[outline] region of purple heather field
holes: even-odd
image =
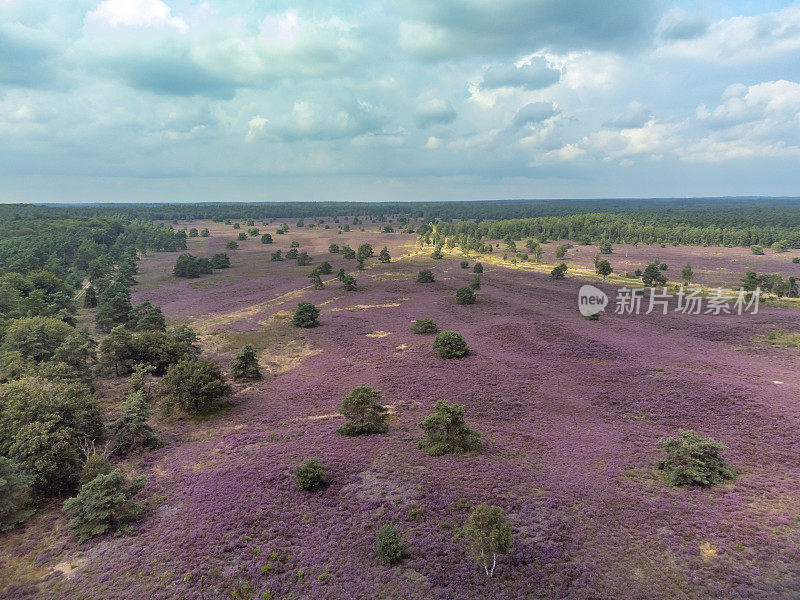
[[[438,262],[417,251],[414,235],[380,234],[372,223],[365,232],[296,228],[291,221],[289,233],[276,236],[277,223],[259,229],[274,236],[270,246],[253,237],[230,252],[232,268],[189,281],[171,276],[176,254],[153,254],[143,259],[133,302],[148,298],[174,323],[188,323],[200,333],[204,351],[228,369],[233,355],[245,342],[256,346],[265,378],[253,385],[237,385],[229,407],[205,420],[153,419],[169,445],[126,462],[125,468],[148,476],[141,498],[148,508],[127,536],[97,538],[79,547],[66,534],[66,520],[55,510],[42,512],[19,539],[13,559],[23,562],[31,555],[44,584],[18,584],[5,590],[13,598],[203,600],[228,598],[410,600],[788,599],[800,597],[800,384],[797,349],[770,346],[763,338],[774,329],[797,331],[799,311],[781,306],[763,305],[757,315],[603,315],[597,322],[583,319],[577,309],[578,277],[555,281],[543,274],[486,263],[476,305],[458,306],[454,293],[474,276],[452,255]],[[672,488],[655,472],[659,439],[681,428],[693,429],[726,444],[725,458],[741,477],[716,489]],[[705,283],[736,282],[747,269],[797,271],[790,254],[752,258],[748,249],[630,247],[627,267],[621,245],[610,258],[619,271],[637,268],[656,255],[677,273],[688,260]],[[467,406],[467,423],[482,434],[483,449],[478,455],[431,457],[415,447],[422,434],[418,425],[440,398]],[[501,506],[513,523],[513,546],[489,579],[473,561],[459,532],[471,507],[484,502]],[[334,433],[343,421],[337,410],[348,390],[363,383],[382,391],[392,413],[387,434],[347,438]],[[443,360],[432,352],[433,337],[411,333],[410,322],[423,316],[464,335],[472,354],[460,360]],[[391,521],[402,532],[408,555],[395,567],[380,564],[373,549],[376,528]],[[370,258],[365,271],[355,272],[355,262],[327,252],[329,243],[357,245],[367,240],[379,251],[386,244],[394,260],[386,266]],[[293,469],[311,456],[327,464],[330,486],[318,492],[301,492],[294,486]],[[345,292],[331,274],[323,290],[313,290],[305,274],[324,259],[357,275],[359,291]],[[205,222],[189,225],[211,228],[212,237],[189,239],[189,253],[209,257],[242,230]],[[290,326],[290,313],[302,299],[321,307],[320,327],[302,330]],[[315,259],[310,267],[298,267],[295,261],[269,262],[272,250],[288,250],[293,239]],[[421,268],[431,268],[437,281],[419,285],[415,276]],[[595,249],[578,247],[588,266]],[[613,295],[614,285],[592,282]]]

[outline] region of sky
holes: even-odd
[[[286,2],[281,0],[0,0],[0,202],[391,201],[557,198],[800,195],[800,2],[621,0],[346,0]]]

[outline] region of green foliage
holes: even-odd
[[[474,304],[476,301],[476,296],[474,290],[469,286],[463,286],[457,290],[456,295],[457,303],[461,305],[465,305]]]
[[[479,290],[481,287],[481,280],[479,275],[474,275],[470,282],[469,287],[473,290]]]
[[[613,253],[612,244],[611,242],[606,241],[601,243],[599,246],[599,250],[601,254],[611,254]]]
[[[342,245],[340,252],[343,258],[351,260],[355,260],[357,258],[356,251],[351,248],[351,247],[347,245]]]
[[[130,319],[133,308],[131,304],[131,299],[129,287],[119,282],[114,282],[107,287],[100,295],[95,321],[99,330],[104,332],[108,332],[116,325],[126,325]]]
[[[431,283],[435,281],[435,278],[432,271],[426,269],[422,270],[418,273],[417,280],[418,283]]]
[[[92,480],[99,475],[104,475],[110,473],[112,469],[110,463],[106,457],[100,454],[93,453],[88,456],[80,474],[80,484],[84,485]]]
[[[497,554],[507,554],[510,549],[512,539],[510,523],[499,506],[488,506],[485,502],[474,508],[463,527],[463,536],[469,543],[470,553],[476,562],[483,567],[487,576],[492,576],[495,568]]]
[[[313,261],[309,255],[305,250],[297,255],[297,264],[300,266],[304,266],[308,265]]]
[[[226,249],[233,250],[237,250],[239,246],[236,240],[229,240],[226,244]]]
[[[109,532],[124,533],[127,525],[139,517],[145,507],[131,501],[146,484],[146,477],[142,476],[130,480],[118,469],[106,474],[100,475],[81,487],[77,496],[64,501],[63,510],[71,516],[70,528],[81,544],[92,538]]]
[[[669,437],[659,440],[658,447],[666,452],[667,456],[657,462],[656,466],[664,475],[667,481],[673,486],[694,485],[704,487],[718,485],[737,477],[734,471],[730,469],[720,454],[726,447],[711,438],[702,438],[694,431],[680,429],[678,438]]]
[[[357,286],[357,282],[354,276],[350,275],[345,275],[342,279],[343,289],[346,291],[357,291],[358,287]]]
[[[162,389],[168,406],[175,406],[190,414],[203,414],[217,409],[220,399],[232,393],[232,388],[228,385],[220,368],[216,361],[206,358],[199,358],[192,360],[183,360],[170,366],[162,381]]]
[[[553,279],[564,279],[568,268],[565,263],[561,263],[550,271],[550,277]]]
[[[288,259],[297,259],[299,254],[299,252],[297,248],[293,248],[286,252],[285,257]]]
[[[308,328],[317,327],[319,324],[318,318],[321,311],[310,302],[300,302],[293,315],[292,324],[297,327]]]
[[[446,359],[461,358],[469,354],[469,347],[461,334],[451,331],[443,331],[436,336],[433,344],[433,348],[440,357]]]
[[[327,482],[327,471],[324,465],[314,458],[307,460],[305,464],[298,467],[295,471],[295,477],[296,483],[299,489],[307,491],[316,491],[326,486]]]
[[[153,428],[146,421],[154,412],[147,401],[145,394],[141,389],[129,394],[121,405],[121,413],[119,418],[108,425],[112,441],[112,451],[118,455],[125,455],[137,448],[156,448],[163,443]]]
[[[610,264],[609,260],[599,260],[596,265],[596,270],[597,274],[601,275],[604,279],[614,271]]]
[[[359,246],[356,254],[356,258],[363,260],[371,257],[374,255],[374,251],[372,245],[368,243],[364,243]]]
[[[0,532],[8,530],[23,522],[33,514],[32,501],[32,488],[34,481],[33,475],[22,470],[19,464],[5,457],[0,456]]]
[[[365,434],[374,434],[387,432],[388,427],[386,423],[387,409],[382,405],[383,395],[366,384],[352,389],[344,399],[340,408],[340,413],[347,419],[346,423],[337,429],[338,434],[353,436]]]
[[[381,251],[380,250],[379,257],[379,261],[382,263],[390,263],[391,259],[390,255],[386,246],[385,245]]]
[[[98,438],[102,433],[102,415],[100,407],[84,385],[68,381],[51,381],[28,377],[0,385],[0,455],[13,459],[22,468],[23,472],[34,476],[34,489],[41,493],[57,493],[70,489],[77,481],[78,472],[81,468],[80,449],[81,440]]]
[[[457,405],[451,405],[444,400],[438,400],[435,406],[435,412],[427,416],[419,425],[427,436],[418,442],[418,447],[432,456],[440,456],[446,454],[460,454],[468,452],[479,452],[481,444],[479,433],[469,428],[464,421],[465,407]]]
[[[338,254],[339,252],[339,247],[337,244],[333,243],[329,246],[328,252],[332,254]]]
[[[266,233],[261,236],[261,243],[264,244],[269,244],[273,243],[273,240],[271,234],[267,233]]]
[[[258,236],[260,232],[258,228],[253,227],[249,229],[248,230],[248,235],[251,237],[256,237]]]
[[[230,267],[230,259],[227,253],[221,252],[223,253],[215,253],[210,260],[210,266],[214,269],[221,269]]]
[[[238,234],[238,241],[247,241],[248,237],[247,234],[242,232]]]
[[[84,293],[84,307],[89,308],[95,308],[98,303],[97,292],[95,287],[91,284],[86,287]]]
[[[376,554],[383,563],[394,564],[400,561],[405,551],[400,532],[391,524],[385,524],[378,528],[375,541],[374,548]]]
[[[38,363],[52,360],[56,355],[60,347],[73,337],[80,338],[80,334],[74,328],[60,320],[50,317],[35,316],[27,318],[15,319],[8,322],[4,340],[1,348],[3,352],[18,352],[26,358]]]
[[[173,269],[173,275],[177,277],[188,278],[199,278],[204,272],[211,273],[210,265],[199,262],[203,259],[199,259],[193,255],[186,253],[179,256]]]
[[[464,269],[468,269],[469,265],[469,263],[467,260],[464,260],[460,261],[460,268]]]
[[[444,258],[444,256],[440,248],[437,247],[431,255],[431,259],[432,258],[436,260],[440,260]]]
[[[318,268],[320,273],[323,274],[327,275],[332,273],[332,265],[327,261],[323,261],[319,266]]]
[[[755,244],[750,246],[751,251],[753,255],[763,255],[764,253],[763,247],[760,245]]]
[[[261,378],[261,373],[259,368],[258,357],[252,345],[246,344],[231,361],[231,374],[235,380],[257,380]]]
[[[284,260],[282,256],[282,252],[279,248],[279,250],[277,250],[271,254],[271,262],[276,262]]]
[[[481,262],[476,262],[473,267],[473,273],[480,274],[484,273],[483,272],[483,266]]]
[[[206,228],[205,228],[200,231],[200,237],[210,237],[210,231]]]
[[[299,248],[300,246],[300,242],[296,240],[294,240],[290,242],[290,248]]]
[[[324,284],[321,278],[319,271],[315,269],[307,275],[312,281],[313,286],[315,290],[319,290],[324,289]]]
[[[662,286],[666,285],[667,281],[661,270],[660,265],[656,262],[652,262],[646,267],[642,274],[642,280],[645,286],[651,287]]]
[[[411,328],[412,332],[419,334],[426,334],[424,335],[433,334],[439,332],[439,328],[433,320],[429,318],[424,318],[416,320],[412,323]]]
[[[694,274],[691,265],[687,263],[683,268],[681,272],[681,278],[684,282],[687,286],[692,280]]]

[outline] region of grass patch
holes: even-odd
[[[771,331],[767,337],[767,340],[774,346],[786,348],[800,348],[800,333],[788,333],[782,329],[778,329]]]

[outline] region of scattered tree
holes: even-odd
[[[469,348],[463,337],[459,333],[451,331],[443,331],[437,335],[433,344],[433,348],[441,358],[450,359],[457,358],[461,358],[469,354]]]
[[[678,438],[669,437],[659,440],[658,447],[667,452],[667,456],[657,462],[657,468],[662,472],[669,483],[674,486],[689,485],[695,485],[704,487],[718,485],[737,477],[735,472],[729,468],[720,454],[726,447],[711,438],[701,438],[695,431],[680,429]]]
[[[210,264],[213,269],[221,269],[230,267],[230,259],[227,253],[215,253],[210,260]]]
[[[474,304],[476,301],[476,295],[471,286],[463,286],[457,290],[456,297],[457,303],[461,305],[465,305]]]
[[[217,408],[220,399],[232,393],[232,388],[225,380],[224,375],[217,362],[208,358],[199,358],[183,360],[170,366],[162,381],[162,389],[168,406],[176,406],[190,414],[202,414],[207,413]]]
[[[329,245],[329,253],[334,254],[338,254],[339,252],[339,247],[337,244],[333,243]]]
[[[306,463],[295,470],[295,477],[297,485],[301,490],[310,491],[316,491],[323,488],[327,485],[327,471],[324,465],[314,458],[309,458]]]
[[[318,318],[321,311],[310,302],[300,302],[293,315],[292,324],[297,327],[308,328],[317,327],[319,324]]]
[[[656,262],[652,262],[646,267],[642,274],[642,280],[645,286],[652,287],[662,286],[666,285],[667,281],[660,268],[660,265]]]
[[[340,408],[340,412],[348,421],[336,430],[340,434],[350,436],[384,433],[389,429],[386,423],[387,409],[382,405],[383,394],[367,385],[361,385],[352,389],[344,399]]]
[[[98,476],[83,486],[77,496],[64,501],[63,511],[73,516],[69,526],[80,544],[92,538],[109,532],[124,533],[128,525],[139,517],[145,507],[131,501],[146,484],[146,477],[142,476],[130,480],[118,469],[107,474]]]
[[[379,261],[382,263],[390,263],[391,259],[390,255],[386,246],[385,245],[381,251],[380,250],[379,257]]]
[[[422,334],[427,335],[437,333],[440,331],[437,325],[432,319],[428,318],[423,318],[417,320],[412,323],[411,328],[412,332],[418,334]]]
[[[432,456],[440,456],[446,454],[461,454],[467,452],[477,452],[481,445],[479,433],[469,428],[464,421],[465,407],[457,405],[452,405],[443,400],[438,400],[435,406],[435,412],[425,417],[420,426],[427,436],[418,442],[418,447]]]
[[[474,275],[470,282],[469,287],[473,290],[479,290],[481,287],[481,280],[479,275]]]
[[[346,275],[342,280],[344,291],[357,291],[358,287],[357,288],[357,283],[355,277],[351,275]]]
[[[237,242],[233,240],[231,240],[226,243],[226,249],[232,250],[236,250],[239,246]]]
[[[271,262],[274,262],[283,261],[282,252],[280,249],[278,250],[277,250],[271,254]]]
[[[32,487],[34,483],[34,477],[29,473],[24,472],[18,463],[0,455],[0,532],[8,530],[25,521],[34,513],[32,506]]]
[[[466,260],[462,260],[460,263],[460,268],[465,269],[467,269],[469,266],[469,262]]]
[[[609,260],[601,260],[597,262],[596,269],[597,274],[601,275],[604,279],[614,271],[610,264]]]
[[[259,367],[258,358],[256,352],[251,344],[246,344],[231,361],[231,371],[232,377],[236,380],[257,380],[261,378],[261,373]]]
[[[404,546],[399,531],[391,524],[385,524],[377,529],[374,549],[376,554],[382,562],[389,564],[394,564],[400,561],[404,553]]]
[[[261,236],[261,243],[264,244],[272,244],[273,240],[271,234],[267,233],[266,233]]]
[[[473,273],[478,274],[482,274],[483,272],[483,266],[481,262],[476,262],[473,267]]]
[[[568,268],[565,263],[562,263],[557,266],[551,270],[550,275],[551,279],[564,279]]]
[[[431,283],[435,281],[434,275],[433,275],[432,271],[426,269],[422,270],[418,273],[417,280],[418,283]]]
[[[469,543],[470,552],[476,562],[483,567],[487,576],[491,577],[495,570],[497,554],[508,554],[512,540],[511,527],[501,508],[497,506],[490,506],[484,503],[475,508],[470,514],[463,528],[463,534]]]
[[[687,263],[683,268],[681,272],[681,279],[683,280],[684,284],[688,286],[691,281],[693,277],[693,270],[690,264]]]

